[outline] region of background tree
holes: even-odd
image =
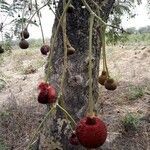
[[[108,26],[106,35],[107,37],[107,43],[115,44],[119,41],[122,41],[123,42],[127,40],[127,36],[128,30],[127,33],[125,31],[122,26],[122,17],[123,15],[127,15],[128,20],[130,18],[134,18],[136,15],[137,14],[133,11],[135,7],[138,3],[139,6],[142,2],[141,0],[127,0],[129,1],[123,0],[116,0],[111,10],[108,21],[110,22],[110,24],[118,27],[123,30],[119,30],[116,28],[109,28]]]
[[[31,1],[15,0],[11,2],[6,0],[1,0],[0,3],[0,15],[2,19],[0,21],[0,30],[1,34],[2,44],[4,47],[4,49],[11,47],[12,41],[13,38],[14,40],[14,37],[18,39],[20,38],[20,32],[25,28],[27,24],[33,24],[37,26],[39,25],[35,22],[35,20],[29,18],[33,15],[33,14],[35,11],[35,4]]]

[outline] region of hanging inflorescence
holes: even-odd
[[[59,18],[55,17],[59,20],[55,31],[52,36],[51,45],[45,44],[44,36],[40,19],[40,9],[47,5],[52,5],[55,10],[58,6],[58,1],[53,0],[48,2],[41,7],[38,6],[37,0],[35,0],[35,5],[36,11],[33,15],[37,14],[40,23],[42,36],[43,40],[43,45],[40,49],[41,53],[46,56],[49,51],[47,67],[47,73],[46,71],[45,81],[42,81],[38,86],[39,94],[37,99],[39,103],[44,104],[49,104],[51,109],[47,114],[33,135],[27,149],[30,149],[35,137],[39,134],[39,131],[46,120],[49,116],[54,110],[59,109],[67,115],[66,119],[70,122],[71,120],[71,125],[72,133],[68,141],[73,145],[77,145],[81,144],[83,146],[87,148],[96,148],[104,144],[107,137],[107,128],[104,122],[94,114],[93,85],[92,73],[93,67],[92,63],[93,49],[92,50],[93,44],[92,40],[93,36],[94,20],[98,20],[96,21],[99,22],[99,28],[101,35],[102,45],[103,67],[102,74],[99,76],[98,81],[101,85],[104,85],[107,90],[115,90],[117,86],[113,79],[110,77],[107,65],[106,55],[105,40],[105,35],[106,27],[112,25],[108,25],[101,17],[99,12],[100,10],[99,6],[92,0],[92,2],[96,7],[98,11],[94,12],[85,0],[81,0],[86,9],[90,12],[89,23],[89,39],[88,56],[89,60],[88,67],[88,71],[89,95],[87,113],[85,117],[80,119],[80,120],[77,124],[72,117],[66,110],[65,105],[65,101],[63,96],[65,91],[64,86],[64,81],[66,77],[67,63],[68,57],[76,52],[76,51],[72,46],[69,41],[66,30],[67,26],[66,20],[67,16],[67,13],[72,13],[75,9],[70,0],[63,0],[63,12]],[[54,46],[58,33],[60,27],[62,28],[63,36],[63,40],[64,60],[63,64],[61,80],[60,89],[58,92],[56,89],[48,80],[50,78],[52,70],[51,63],[53,55]],[[20,47],[24,49],[28,47],[25,39],[29,37],[29,34],[27,28],[29,24],[28,23],[21,33],[21,41],[24,45],[19,44]],[[30,19],[34,18],[32,15]]]

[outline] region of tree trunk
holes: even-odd
[[[75,121],[79,121],[79,119],[86,115],[87,108],[88,104],[88,50],[89,22],[89,18],[90,14],[87,9],[82,7],[83,5],[81,0],[72,0],[72,4],[75,8],[72,13],[67,13],[67,35],[69,40],[71,44],[74,48],[76,50],[74,54],[68,56],[68,65],[65,79],[64,88],[64,93],[63,98],[65,102],[66,110],[71,114]],[[51,150],[55,149],[72,150],[79,150],[86,149],[81,146],[73,146],[69,143],[68,139],[70,135],[70,129],[66,122],[65,116],[57,108],[57,112],[51,116],[51,119],[47,121],[44,127],[44,131],[41,135],[40,148],[42,150],[46,150],[50,149]],[[50,84],[54,85],[58,91],[60,90],[61,74],[62,74],[64,57],[63,39],[62,32],[62,28],[60,28],[55,44],[54,51],[52,59],[52,74],[49,79]],[[96,18],[94,22],[93,37],[93,60],[92,62],[94,66],[93,69],[93,91],[94,101],[97,101],[98,97],[98,84],[97,80],[99,73],[99,67],[101,43],[101,39],[97,31],[97,21]],[[110,11],[115,0],[103,0],[107,1],[106,5],[102,7],[103,17],[107,20]],[[60,0],[58,6],[58,11],[61,15],[63,9],[62,0]],[[58,23],[58,19],[55,19],[54,27],[53,28],[53,32],[55,32],[56,27]],[[93,10],[96,8],[91,4],[91,1],[87,1]],[[94,1],[99,4],[104,1],[98,0]]]

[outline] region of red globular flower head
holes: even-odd
[[[48,89],[48,102],[51,103],[55,103],[56,101],[57,96],[55,88],[53,86],[49,86]]]
[[[48,88],[49,84],[44,82],[41,82],[38,87],[39,90],[46,90]]]
[[[56,92],[55,88],[47,83],[43,82],[38,86],[38,88],[40,91],[39,95],[38,96],[38,102],[44,104],[52,103],[56,102],[56,100],[57,96],[55,95],[57,95]]]
[[[41,91],[38,96],[38,102],[42,104],[47,104],[48,102],[48,96],[47,91]]]
[[[81,145],[82,145],[87,148],[97,148],[104,144],[105,141],[107,137],[107,129],[105,123],[97,117],[86,117],[82,119],[81,119],[77,125],[76,130],[76,135]]]
[[[40,49],[40,50],[43,55],[47,55],[47,54],[51,49],[49,45],[43,45]]]

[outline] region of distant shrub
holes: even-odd
[[[0,139],[0,150],[8,150],[7,146],[6,146],[1,138]]]
[[[139,86],[132,86],[129,88],[128,99],[131,100],[135,100],[142,97],[144,94],[143,88]]]
[[[139,118],[135,115],[132,113],[128,112],[124,117],[122,120],[122,123],[125,129],[125,131],[136,131],[139,123]]]

